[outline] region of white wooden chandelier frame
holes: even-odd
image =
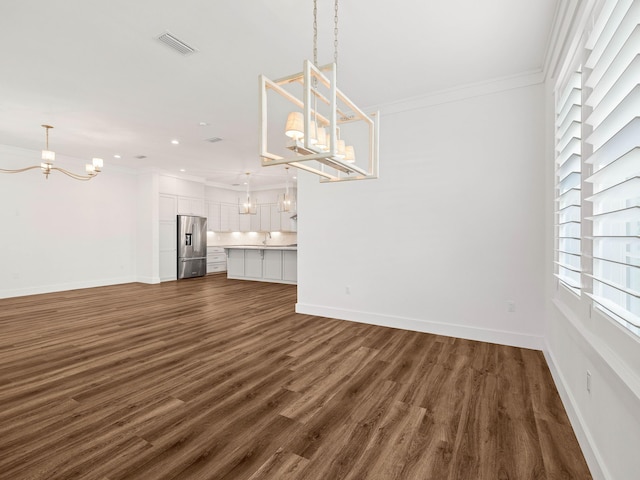
[[[307,59],[303,64],[303,71],[277,80],[271,80],[263,75],[259,75],[259,104],[260,156],[263,167],[285,164],[318,175],[321,182],[334,182],[373,179],[379,178],[379,111],[367,115],[336,87],[336,64],[332,63],[319,68]],[[268,90],[272,90],[303,111],[304,131],[311,132],[313,120],[320,127],[328,127],[327,133],[330,137],[330,147],[328,151],[324,151],[311,144],[311,135],[305,135],[303,141],[293,140],[287,147],[296,153],[291,157],[283,157],[269,151],[268,142]],[[368,128],[368,164],[366,170],[338,156],[337,147],[339,125],[354,122],[364,122]],[[302,101],[281,86],[295,82],[301,83],[304,88]],[[320,114],[314,107],[312,101],[319,101],[329,105],[328,117]],[[320,92],[314,83],[320,81],[328,90],[328,98]],[[339,109],[338,103],[345,106]]]

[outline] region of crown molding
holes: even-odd
[[[412,110],[419,109],[462,100],[491,94],[503,91],[540,84],[544,82],[544,74],[542,70],[538,70],[509,76],[496,78],[486,81],[474,83],[421,95],[390,103],[377,105],[372,107],[366,108],[365,111],[380,110],[385,116]]]

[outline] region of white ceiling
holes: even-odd
[[[237,183],[242,172],[253,172],[255,186],[282,183],[282,167],[261,168],[257,157],[258,74],[276,78],[300,71],[303,59],[312,57],[312,0],[3,0],[0,8],[0,144],[40,150],[45,138],[41,124],[51,124],[50,147],[59,154],[81,158],[104,157],[106,166],[117,164],[134,168],[153,167],[177,173],[181,170],[223,185]],[[380,105],[459,86],[542,69],[554,15],[559,0],[339,0],[339,88],[361,107]],[[319,0],[319,64],[329,63],[333,55],[333,0]],[[166,30],[198,50],[194,55],[181,56],[155,39]],[[203,141],[213,136],[224,138],[216,144]],[[177,147],[169,143],[175,137],[181,141]]]

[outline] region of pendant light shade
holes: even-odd
[[[355,151],[353,146],[350,145],[345,147],[345,161],[352,163],[355,162]]]
[[[289,112],[287,120],[285,130],[285,134],[289,137],[297,140],[304,137],[304,131],[303,114],[300,112]]]

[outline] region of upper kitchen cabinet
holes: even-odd
[[[260,222],[259,231],[265,232],[274,231],[278,231],[280,228],[274,228],[271,215],[271,205],[267,204],[258,205],[258,209],[260,216]]]
[[[209,231],[220,232],[221,230],[221,203],[207,202],[207,211],[208,229]]]
[[[204,199],[200,198],[185,197],[179,196],[178,199],[178,214],[185,215],[206,216]]]
[[[221,204],[221,213],[220,232],[229,232],[240,231],[238,207],[237,204]]]

